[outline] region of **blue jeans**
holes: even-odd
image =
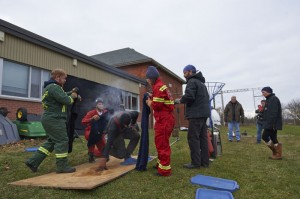
[[[261,143],[262,131],[262,127],[263,125],[259,123],[256,124],[257,132],[257,137],[256,137],[257,139],[257,143]]]
[[[236,140],[239,141],[240,139],[240,131],[239,122],[234,121],[232,122],[228,122],[228,134],[229,132],[228,139],[230,140],[234,139],[232,138],[233,136],[232,137],[233,128],[235,128],[235,130]]]

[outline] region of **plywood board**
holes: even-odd
[[[54,172],[40,176],[35,177],[14,182],[8,184],[22,186],[33,186],[47,188],[72,189],[76,189],[89,190],[107,183],[117,178],[122,176],[135,168],[136,165],[128,165],[124,166],[119,164],[124,160],[122,159],[117,159],[113,157],[110,157],[110,161],[107,164],[108,170],[101,171],[97,172],[95,171],[98,166],[98,160],[94,163],[86,163],[75,167],[77,172],[72,173],[62,174],[58,174]],[[154,157],[150,158],[153,159]]]

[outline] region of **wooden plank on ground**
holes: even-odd
[[[122,176],[135,168],[136,165],[128,165],[124,166],[119,164],[124,160],[122,159],[117,159],[113,157],[110,157],[110,161],[107,164],[108,170],[101,171],[97,172],[95,171],[98,166],[98,160],[94,163],[86,163],[75,167],[77,171],[73,173],[61,174],[57,174],[54,172],[40,176],[13,182],[8,184],[14,185],[21,186],[33,186],[47,188],[72,189],[90,190],[97,187],[107,183],[117,178]]]

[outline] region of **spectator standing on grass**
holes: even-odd
[[[237,142],[239,142],[241,138],[240,135],[240,123],[244,124],[244,111],[242,105],[236,100],[236,96],[232,96],[231,99],[225,108],[224,113],[225,122],[228,123],[228,139],[231,143],[233,140],[233,129],[235,129],[236,138]]]
[[[205,79],[200,71],[197,74],[196,68],[192,65],[186,65],[183,70],[184,77],[186,78],[187,83],[184,95],[179,99],[175,99],[175,104],[181,103],[186,104],[186,111],[185,116],[189,122],[188,132],[187,137],[190,150],[191,163],[182,165],[186,168],[190,169],[204,167],[208,167],[209,165],[208,139],[207,134],[207,126],[206,122],[208,117],[210,116],[210,112],[209,95],[205,83]]]
[[[261,105],[258,105],[258,109],[254,112],[257,114],[256,117],[256,126],[257,130],[256,143],[261,143],[261,139],[262,133],[261,135],[263,128],[263,113],[265,105],[266,100],[261,100]]]
[[[268,87],[264,87],[261,91],[263,96],[266,98],[266,104],[264,108],[263,117],[263,129],[264,129],[263,133],[262,138],[270,149],[272,150],[272,155],[269,159],[277,160],[281,160],[282,158],[282,144],[278,142],[277,137],[277,130],[282,130],[282,110],[280,100],[275,95],[273,92],[272,88]]]

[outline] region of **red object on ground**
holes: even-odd
[[[208,149],[209,157],[211,157],[211,155],[214,151],[214,150],[212,142],[212,135],[210,131],[211,130],[207,130],[208,144]]]

